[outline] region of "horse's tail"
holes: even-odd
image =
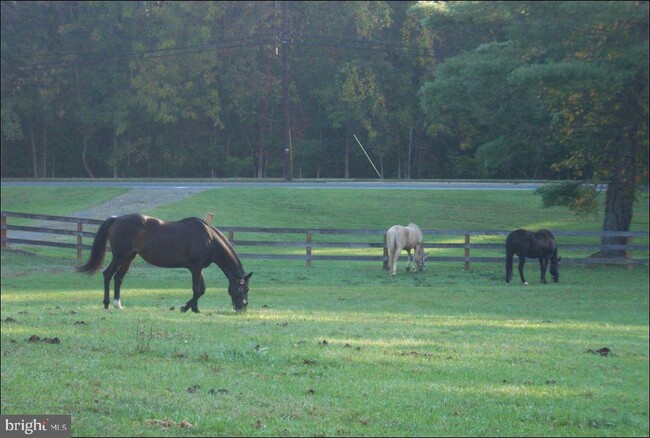
[[[90,275],[94,274],[102,265],[105,255],[108,237],[108,232],[116,217],[111,217],[104,221],[99,228],[94,239],[90,256],[88,260],[84,265],[76,267],[77,271],[82,273],[86,273]]]
[[[387,232],[386,237],[388,250],[389,264],[389,269],[392,269],[392,266],[395,255],[397,244],[397,233],[395,229],[391,227]]]

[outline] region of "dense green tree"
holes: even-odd
[[[373,41],[391,41],[392,19],[397,10],[400,23],[409,4],[378,2],[110,2],[2,2],[2,97],[2,132],[3,174],[24,175],[27,163],[21,150],[29,150],[34,176],[44,176],[50,138],[56,138],[57,175],[120,176],[277,176],[282,166],[285,111],[282,106],[283,54],[287,52],[290,127],[295,146],[310,145],[297,154],[304,164],[311,163],[310,175],[350,175],[350,164],[370,169],[352,141],[352,131],[360,136],[373,156],[385,157],[394,145],[384,107],[385,91],[398,88],[386,46],[373,46]],[[342,77],[355,72],[359,83],[371,86],[374,96],[356,97],[338,87],[350,83]],[[339,115],[346,105],[340,96],[364,103],[343,127]],[[396,99],[390,103],[396,110],[402,106]],[[417,101],[411,93],[411,108]]]
[[[553,173],[550,167],[556,155],[556,149],[550,139],[550,133],[546,127],[550,119],[545,103],[537,98],[529,87],[514,87],[509,80],[510,75],[526,63],[525,54],[511,42],[485,43],[475,50],[449,59],[437,69],[435,80],[424,85],[421,90],[422,100],[429,123],[429,133],[454,142],[460,151],[469,153],[474,157],[478,175],[486,177],[533,178],[547,177]]]
[[[528,42],[544,56],[545,61],[521,70],[513,80],[520,84],[534,84],[553,110],[555,139],[567,149],[567,157],[557,163],[557,168],[571,170],[576,177],[590,177],[607,181],[606,208],[603,229],[607,231],[629,231],[637,186],[648,181],[648,2],[621,2],[571,3],[558,5],[557,15],[563,18],[551,21],[548,16],[544,17],[545,10],[538,11],[536,5],[525,5],[523,12],[535,18],[525,30],[520,22],[513,30],[514,35],[527,35],[531,28],[543,29],[542,17],[553,24],[556,39],[544,45]],[[625,238],[603,238],[603,244],[625,244]],[[623,250],[605,250],[606,255],[623,255]]]
[[[318,140],[306,143],[327,161],[319,164],[316,173],[320,174],[323,164],[331,166],[336,176],[352,177],[351,168],[369,170],[368,176],[374,175],[374,171],[356,145],[353,135],[357,134],[367,145],[371,154],[382,155],[378,128],[385,124],[385,88],[382,75],[387,55],[386,50],[378,50],[370,44],[374,40],[383,40],[392,23],[392,11],[386,2],[363,2],[304,2],[295,10],[301,12],[300,18],[294,18],[293,28],[296,33],[295,44],[295,73],[292,77],[297,94],[296,99],[301,111],[295,117],[297,131],[303,136],[311,131]]]
[[[36,177],[46,176],[50,150],[49,144],[52,132],[60,116],[65,113],[65,105],[60,78],[61,72],[54,62],[53,53],[58,51],[60,43],[56,30],[58,19],[57,9],[53,3],[42,5],[31,2],[23,4],[12,2],[2,2],[2,114],[3,166],[6,159],[26,174]],[[15,154],[5,153],[5,141],[15,146],[20,154],[31,159],[19,161]],[[31,62],[25,63],[25,54]],[[30,171],[25,165],[30,164]]]
[[[429,120],[432,135],[443,135],[453,139],[459,148],[474,150],[477,164],[485,171],[525,167],[524,177],[538,176],[535,166],[552,164],[552,168],[544,171],[547,176],[550,170],[573,177],[603,180],[608,183],[604,230],[629,231],[636,186],[648,180],[648,2],[499,2],[492,5],[479,2],[455,2],[422,7],[417,11],[434,31],[439,25],[442,37],[459,42],[464,26],[476,19],[485,31],[484,40],[472,38],[464,53],[448,58],[437,70],[435,79],[422,87],[422,103]],[[603,243],[621,243],[621,239],[605,239]],[[451,30],[450,23],[458,25],[458,31]],[[614,250],[609,255],[622,252]]]

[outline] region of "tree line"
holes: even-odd
[[[390,2],[10,2],[2,1],[2,173],[7,176],[62,177],[282,177],[288,148],[292,175],[308,178],[373,176],[373,170],[352,137],[356,134],[387,177],[404,177],[406,145],[410,144],[412,162],[428,146],[417,94],[424,78],[431,74],[435,61],[432,33],[421,26],[418,17],[408,13],[412,3]],[[432,169],[421,166],[411,173],[413,177],[432,177]],[[387,164],[397,159],[401,167]]]
[[[9,177],[217,177],[376,178],[378,173],[387,178],[502,178],[599,180],[609,183],[607,204],[611,229],[626,229],[637,188],[648,181],[648,2],[403,2],[399,1],[321,2],[170,2],[154,1],[108,2],[2,1],[2,176]]]
[[[291,173],[303,177],[374,177],[374,171],[353,138],[358,135],[387,178],[519,178],[596,177],[599,164],[586,149],[600,144],[603,123],[616,124],[614,107],[626,107],[618,116],[627,119],[626,112],[647,120],[647,34],[647,2],[584,3],[578,2],[453,2],[449,3],[371,2],[2,2],[2,175],[26,176],[201,177],[251,177],[282,176],[286,147],[290,147]],[[625,101],[624,92],[642,102]],[[289,120],[289,142],[283,124]]]

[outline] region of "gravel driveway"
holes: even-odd
[[[210,188],[208,187],[183,187],[166,189],[134,188],[97,206],[65,215],[71,217],[103,220],[111,216],[116,216],[133,213],[147,212],[159,206],[179,201]],[[32,240],[55,241],[72,242],[72,237],[43,233],[11,230],[7,237]],[[32,226],[44,228],[72,230],[76,230],[76,224],[48,221],[44,221]],[[87,226],[91,232],[96,227]]]
[[[111,216],[116,216],[133,213],[140,213],[149,211],[159,206],[179,201],[208,189],[201,187],[183,187],[181,188],[159,189],[145,189],[135,188],[100,205],[84,210],[70,214],[69,216],[93,219],[105,219]]]

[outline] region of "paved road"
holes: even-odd
[[[176,182],[108,181],[102,180],[100,181],[72,181],[40,182],[36,181],[2,182],[1,187],[37,186],[72,187],[119,187],[135,189],[203,189],[237,187],[270,187],[294,189],[390,189],[425,190],[534,190],[543,185],[542,183],[468,182],[402,181],[309,181],[275,182],[264,181],[258,182],[221,181],[209,182]]]

